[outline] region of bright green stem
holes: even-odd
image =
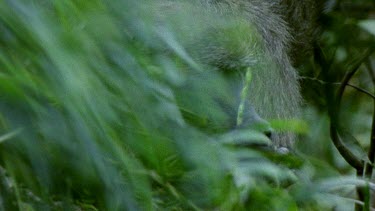
[[[243,122],[245,108],[245,104],[248,97],[248,94],[251,81],[252,77],[251,73],[251,69],[249,66],[246,70],[245,82],[243,87],[241,91],[240,102],[237,115],[237,126],[240,126]]]

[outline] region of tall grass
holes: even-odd
[[[234,101],[226,75],[202,65],[188,54],[183,43],[175,32],[164,26],[155,26],[155,15],[150,11],[159,9],[147,1],[139,0],[104,1],[98,0],[35,1],[25,0],[0,1],[0,103],[1,209],[6,210],[219,210],[295,210],[299,207],[331,206],[337,202],[328,200],[321,204],[320,188],[304,189],[313,186],[312,179],[315,173],[304,159],[288,155],[270,156],[254,149],[240,148],[231,143],[245,136],[259,141],[268,142],[262,135],[252,131],[229,132],[229,122],[236,119],[236,113],[227,112],[218,105],[218,101],[229,105]]]

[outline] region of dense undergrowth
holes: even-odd
[[[337,170],[324,161],[297,152],[286,155],[238,146],[233,143],[246,137],[254,141],[263,143],[269,141],[263,135],[251,130],[230,131],[222,122],[228,122],[230,116],[215,105],[217,97],[228,103],[232,102],[231,95],[225,90],[226,84],[222,73],[201,65],[190,57],[175,38],[172,31],[155,29],[145,0],[102,1],[98,0],[36,1],[13,0],[0,2],[0,209],[5,210],[295,210],[299,209],[316,210],[351,207],[353,202],[344,198],[353,195],[353,185],[367,185],[362,181],[340,176]],[[194,101],[189,101],[189,94],[194,94]],[[211,122],[213,115],[219,122]]]

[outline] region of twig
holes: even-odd
[[[375,95],[364,89],[355,85],[349,83],[345,85],[352,88],[353,88],[362,93],[365,94],[370,97],[374,99],[375,101]],[[314,81],[318,82],[322,84],[338,85],[342,85],[341,84],[340,82],[329,82],[317,79],[318,78],[304,77],[300,77],[301,79]]]

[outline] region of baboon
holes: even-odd
[[[197,201],[206,201],[204,193],[213,193],[215,203],[223,200],[216,191],[228,191],[228,176],[232,176],[235,183],[248,174],[232,168],[239,166],[231,148],[217,143],[227,134],[232,135],[231,131],[243,130],[263,133],[272,140],[271,148],[284,152],[293,146],[294,135],[288,132],[276,133],[269,125],[268,120],[284,120],[298,117],[301,99],[296,68],[309,53],[315,35],[316,19],[322,3],[312,0],[142,0],[48,1],[6,0],[0,2],[0,84],[1,94],[0,107],[0,181],[12,197],[2,197],[7,210],[14,210],[22,199],[32,201],[40,208],[42,203],[38,194],[47,204],[56,198],[50,194],[56,194],[57,203],[87,199],[105,210],[137,210],[137,201],[150,200],[148,211],[162,200],[172,205],[176,199],[192,204],[177,192],[174,186],[187,195],[192,190],[198,194]],[[7,185],[7,174],[1,169],[4,165],[16,179],[18,185]],[[238,171],[244,175],[236,177]],[[264,158],[257,153],[256,158]],[[210,203],[200,202],[204,206]]]
[[[301,98],[299,89],[298,74],[295,68],[308,54],[311,49],[311,44],[316,32],[317,17],[322,7],[322,2],[312,1],[292,1],[280,0],[276,1],[254,0],[198,0],[194,1],[157,1],[154,6],[156,31],[163,32],[169,30],[191,58],[194,61],[220,71],[232,80],[233,95],[236,96],[231,105],[220,105],[231,112],[232,117],[236,118],[236,110],[241,102],[240,97],[242,88],[249,83],[247,100],[244,104],[246,112],[241,122],[227,120],[227,128],[249,127],[261,124],[262,132],[271,137],[276,148],[283,147],[289,148],[293,145],[294,135],[290,133],[274,133],[263,119],[290,119],[298,117]],[[252,79],[247,83],[245,79],[246,71],[251,73]],[[192,89],[191,85],[187,86],[186,90]],[[214,114],[211,121],[215,121]],[[195,93],[203,90],[194,90]],[[222,122],[217,124],[226,125]]]

